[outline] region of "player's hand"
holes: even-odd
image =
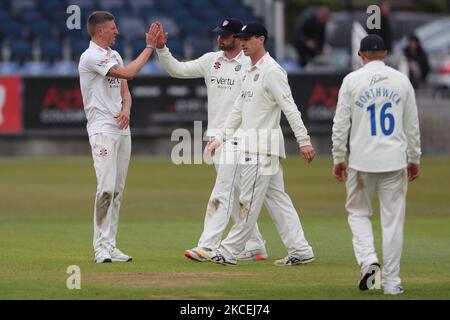
[[[206,152],[209,156],[213,157],[215,154],[216,149],[220,146],[220,144],[219,140],[215,139],[209,140],[205,148]]]
[[[146,44],[154,47],[156,46],[157,40],[160,36],[161,29],[160,24],[159,22],[154,22],[149,28],[148,32],[146,34]]]
[[[115,116],[118,126],[119,129],[127,129],[129,125],[130,115],[130,111],[128,110],[123,110],[116,116]]]
[[[418,179],[420,168],[419,164],[412,163],[408,163],[407,168],[407,172],[409,182],[410,181],[414,181],[417,177]]]
[[[315,156],[315,152],[314,148],[310,145],[306,146],[304,146],[300,148],[300,154],[302,157],[304,159],[309,163],[313,160]]]
[[[341,162],[343,163],[335,164],[333,167],[333,176],[340,182],[342,182],[346,180],[348,175],[347,170],[348,166],[346,162]]]
[[[162,24],[158,22],[160,29],[160,33],[156,43],[156,48],[161,49],[166,45],[167,41],[168,33],[164,31]]]

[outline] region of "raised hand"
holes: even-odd
[[[156,46],[157,40],[160,36],[161,31],[160,24],[159,22],[154,22],[149,28],[148,32],[146,34],[146,44],[151,46],[154,47]]]
[[[160,33],[156,43],[156,48],[161,49],[166,45],[167,41],[167,37],[168,33],[164,31],[162,24],[159,22],[157,22],[160,28]]]

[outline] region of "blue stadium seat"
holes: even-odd
[[[140,39],[138,40],[134,40],[134,41],[130,43],[132,51],[131,54],[131,59],[135,59],[143,50],[145,47],[145,41]]]
[[[210,27],[204,24],[201,20],[197,19],[190,19],[188,20],[180,21],[183,30],[187,31],[187,34],[195,34],[208,32],[210,31]]]
[[[110,48],[118,52],[122,58],[123,60],[124,58],[124,48],[123,41],[116,41],[115,45]]]
[[[182,10],[186,6],[185,2],[178,0],[166,0],[158,3],[158,6],[162,9],[168,14],[174,12],[178,10]]]
[[[37,75],[48,74],[48,73],[50,69],[50,64],[46,62],[42,61],[29,61],[31,62],[27,62],[22,66],[21,73],[23,75]]]
[[[4,8],[0,8],[0,21],[5,19],[9,19],[10,18],[10,14],[9,10],[7,10]]]
[[[87,39],[72,39],[70,43],[70,50],[71,56],[74,61],[77,61],[82,53],[89,47],[89,40]]]
[[[49,22],[45,20],[36,20],[38,21],[33,21],[29,24],[30,30],[30,36],[34,38],[37,37],[42,37],[46,38],[53,37],[54,33],[54,29],[53,25]]]
[[[36,1],[34,0],[10,0],[10,7],[13,13],[19,13],[25,9],[36,9]]]
[[[155,7],[155,1],[151,0],[132,0],[134,1],[129,1],[129,4],[133,13],[136,14],[140,15],[143,13],[153,10]]]
[[[150,26],[153,22],[157,21],[161,22],[165,31],[169,33],[169,37],[172,36],[177,37],[180,33],[180,29],[178,23],[172,18],[168,16],[156,16],[150,15],[144,20],[147,24],[147,26]]]
[[[41,53],[41,60],[47,61],[52,63],[56,61],[58,61],[62,59],[62,45],[60,41],[56,39],[52,38],[41,38],[39,42],[39,45]]]
[[[58,62],[53,64],[49,71],[51,73],[57,75],[78,75],[78,68],[77,63],[76,63],[72,61],[65,61],[63,62]]]
[[[21,63],[32,60],[32,44],[28,41],[20,39],[15,39],[13,42],[12,40],[10,44],[11,54],[11,60],[14,61]]]
[[[99,8],[102,10],[106,11],[110,11],[116,9],[126,9],[126,4],[124,0],[98,0]]]
[[[20,24],[15,20],[10,19],[0,20],[0,37],[3,38],[17,39],[22,37],[23,34],[22,25]]]
[[[170,37],[170,35],[167,41],[167,46],[169,47],[172,54],[172,55],[178,59],[182,59],[184,56],[184,50],[183,39],[179,37]]]
[[[188,2],[190,6],[200,11],[205,10],[212,7],[215,7],[212,1],[208,0],[197,0],[193,1],[190,1]]]
[[[189,54],[191,59],[195,59],[201,56],[206,53],[214,50],[213,43],[214,45],[214,40],[210,37],[206,36],[188,35],[185,39],[187,53]]]
[[[0,74],[5,75],[17,75],[21,73],[21,68],[19,64],[20,63],[14,62],[2,62],[4,63],[0,63]]]
[[[42,20],[43,19],[41,14],[39,10],[32,8],[30,9],[25,9],[18,14],[16,14],[17,19],[21,21],[23,23],[28,24],[34,21]]]
[[[147,26],[142,19],[138,18],[134,16],[125,16],[121,18],[116,22],[119,32],[126,41],[131,42],[134,40],[139,39],[145,40],[145,34],[148,30]]]
[[[64,1],[58,0],[45,0],[40,2],[40,7],[43,12],[47,12],[62,11],[66,12],[66,7],[67,7]]]

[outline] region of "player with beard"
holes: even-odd
[[[160,38],[156,45],[159,60],[168,73],[173,77],[187,79],[204,78],[207,89],[208,105],[208,119],[207,136],[211,138],[215,136],[216,132],[222,128],[235,100],[240,93],[242,78],[244,71],[250,60],[242,52],[240,46],[240,40],[232,36],[241,30],[243,23],[237,19],[230,18],[224,20],[221,25],[213,30],[218,35],[217,40],[219,51],[207,53],[195,60],[184,62],[180,62],[173,57],[166,45],[167,35],[164,31],[162,25],[158,23]],[[204,223],[204,229],[197,246],[185,251],[185,256],[190,259],[201,262],[207,261],[198,254],[198,250],[214,251],[218,248],[224,231],[228,223],[230,214],[235,221],[234,212],[238,215],[239,188],[237,184],[239,174],[237,170],[237,158],[239,154],[239,140],[235,138],[225,143],[213,159],[217,172],[215,184],[208,202]],[[263,260],[267,258],[265,243],[256,224],[250,238],[247,242],[245,248],[239,256],[239,260]],[[265,204],[268,210],[277,210],[269,201]]]

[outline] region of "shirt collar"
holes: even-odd
[[[263,66],[270,56],[269,52],[267,51],[257,62],[255,65],[251,65],[249,68],[249,71],[254,69],[255,68],[259,69],[261,70]]]
[[[221,51],[221,56],[219,57],[225,60],[232,61],[234,60],[239,63],[242,64],[245,57],[243,53],[243,51],[240,51],[234,58],[230,59],[226,57],[224,51]]]
[[[370,67],[368,68],[377,67],[385,66],[385,63],[383,61],[379,60],[375,60],[375,61],[368,62],[364,67]]]
[[[107,47],[109,48],[106,50],[98,45],[94,42],[91,40],[89,44],[89,47],[94,49],[99,50],[104,53],[106,54],[111,52],[112,51],[111,48]]]

